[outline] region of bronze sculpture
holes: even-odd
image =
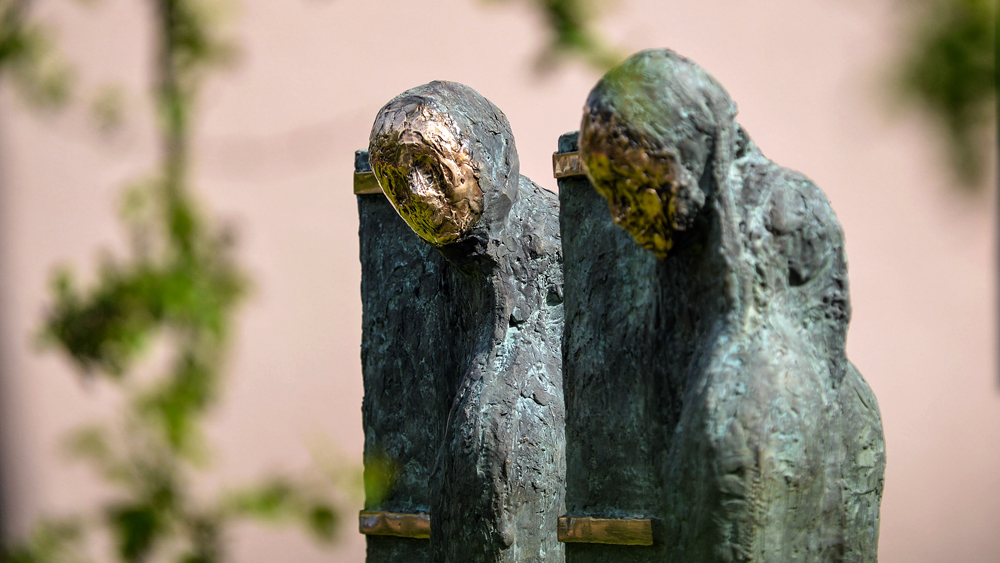
[[[564,511],[563,486],[565,468],[560,350],[562,327],[562,279],[557,197],[521,176],[513,136],[504,113],[478,93],[462,84],[436,81],[407,91],[384,106],[373,124],[368,159],[387,199],[412,231],[403,233],[383,209],[361,207],[364,316],[363,357],[365,392],[366,472],[385,456],[398,467],[384,495],[370,494],[361,526],[370,521],[368,561],[411,560],[456,561],[562,561],[563,548],[556,538],[556,518]],[[429,512],[429,541],[374,535],[394,532],[391,521],[417,520]]]
[[[583,177],[560,180],[566,287],[564,374],[567,409],[567,505],[570,517],[593,516],[608,521],[653,522],[651,546],[628,548],[566,523],[567,555],[569,563],[607,560],[713,562],[746,561],[877,561],[878,515],[886,463],[881,420],[873,393],[844,353],[850,306],[842,230],[823,192],[805,177],[767,160],[736,121],[736,107],[722,87],[699,66],[667,49],[639,53],[604,76],[587,99],[579,140],[580,160],[605,205],[585,189]],[[635,243],[610,233],[612,221],[628,231]],[[576,137],[563,137],[561,151],[570,153]],[[621,442],[608,444],[608,434],[615,434]]]

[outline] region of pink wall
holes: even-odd
[[[965,197],[950,188],[936,133],[920,118],[891,110],[883,80],[895,43],[894,2],[849,0],[620,0],[605,21],[610,36],[628,51],[667,45],[699,62],[721,81],[741,107],[741,121],[769,157],[809,175],[827,192],[847,233],[854,309],[848,352],[879,396],[887,435],[889,463],[882,515],[882,562],[994,562],[1000,550],[1000,388],[996,373],[994,196]],[[522,5],[490,5],[472,0],[354,1],[244,0],[232,25],[245,53],[239,66],[208,83],[197,137],[196,181],[206,208],[238,225],[240,257],[255,279],[254,295],[241,313],[224,404],[213,418],[209,434],[221,450],[204,490],[277,471],[307,467],[313,445],[328,439],[355,463],[361,452],[360,312],[356,206],[351,190],[352,151],[366,146],[369,127],[379,106],[406,88],[439,78],[471,84],[506,112],[517,136],[523,173],[554,189],[549,160],[559,134],[578,127],[582,102],[598,75],[573,63],[545,77],[532,73],[533,58],[543,44],[541,21]],[[105,495],[85,468],[65,465],[55,452],[59,436],[79,423],[110,414],[116,398],[104,386],[80,387],[63,358],[32,349],[52,265],[69,261],[87,278],[100,248],[124,248],[114,209],[124,182],[150,171],[157,156],[147,100],[151,36],[146,3],[104,0],[92,9],[73,3],[40,0],[37,13],[60,31],[60,44],[79,71],[78,101],[58,116],[30,116],[7,88],[0,88],[0,329],[3,468],[12,532],[22,534],[37,516],[72,511]],[[339,548],[320,552],[296,533],[246,526],[234,533],[235,561],[362,561],[363,545],[350,520]],[[108,81],[126,87],[126,126],[113,136],[101,136],[90,124],[86,99]]]

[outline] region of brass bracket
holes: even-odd
[[[552,155],[554,177],[558,179],[567,177],[580,176],[585,174],[582,161],[579,152],[572,152],[558,153]]]
[[[354,184],[353,189],[354,193],[359,195],[372,194],[382,194],[383,192],[378,181],[373,172],[367,171],[369,172],[354,172]]]
[[[404,513],[374,512],[360,511],[359,516],[359,533],[367,535],[394,536],[407,538],[426,539],[430,537],[430,519],[427,513]]]
[[[591,543],[646,546],[653,545],[652,523],[650,519],[616,519],[562,516],[558,519],[557,532],[558,541],[566,543]]]

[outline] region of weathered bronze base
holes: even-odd
[[[425,513],[409,514],[405,513],[373,512],[360,511],[359,516],[359,530],[361,534],[372,535],[392,536],[409,538],[426,539],[430,537],[430,520],[429,515]]]
[[[566,543],[590,543],[649,546],[653,544],[652,523],[650,519],[614,519],[583,517],[571,517],[565,516],[558,519],[558,541]]]

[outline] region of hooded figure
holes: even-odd
[[[430,480],[430,551],[434,562],[561,561],[564,553],[556,538],[556,518],[564,511],[563,488],[565,469],[561,368],[562,278],[557,197],[519,174],[519,163],[509,123],[503,113],[474,90],[458,83],[436,81],[404,92],[380,110],[371,133],[369,155],[371,167],[389,201],[412,231],[447,260],[441,268],[431,268],[423,274],[433,292],[413,296],[425,300],[439,322],[422,324],[434,336],[413,335],[405,350],[385,349],[385,354],[428,355],[442,360],[428,369],[439,369],[429,394],[447,403]],[[413,339],[427,343],[427,348],[412,348]],[[395,459],[403,474],[409,460]]]
[[[764,157],[735,119],[737,108],[721,85],[696,64],[666,49],[640,52],[604,76],[588,97],[581,126],[580,153],[593,186],[607,201],[613,220],[659,259],[649,274],[656,278],[650,326],[636,353],[652,355],[651,371],[658,374],[648,427],[659,442],[650,457],[659,492],[650,517],[663,520],[658,544],[635,560],[702,562],[760,561],[775,562],[877,561],[879,507],[884,479],[884,438],[875,396],[844,353],[850,308],[843,232],[824,193],[805,176],[777,165]],[[570,557],[570,563],[591,559]]]

